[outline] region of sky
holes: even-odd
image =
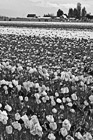
[[[38,16],[43,16],[44,14],[48,14],[48,13],[56,15],[57,11],[59,8],[64,11],[64,13],[68,14],[68,9],[71,8],[76,8],[77,3],[80,2],[83,9],[84,5],[85,6],[88,13],[89,13],[93,14],[93,0],[0,0],[0,16],[18,17],[27,17],[27,14],[36,14]]]

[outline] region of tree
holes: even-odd
[[[86,18],[91,20],[92,18],[93,20],[93,14],[92,16],[89,12],[89,14],[86,14]]]
[[[57,13],[57,17],[59,17],[63,15],[63,11],[60,9],[58,9]]]
[[[87,14],[86,9],[84,6],[82,9],[82,17],[83,19],[86,15]]]
[[[81,4],[79,3],[77,3],[77,18],[80,19],[81,17]]]
[[[77,9],[75,7],[74,9],[74,16],[77,20],[78,14]]]
[[[70,8],[68,13],[68,17],[74,17],[74,12],[72,8]]]

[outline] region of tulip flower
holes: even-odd
[[[8,126],[6,126],[6,133],[8,134],[12,134],[13,130],[12,126],[10,125]]]

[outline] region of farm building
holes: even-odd
[[[36,18],[36,14],[28,14],[27,17],[30,18]]]

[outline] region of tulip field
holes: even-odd
[[[72,29],[40,28],[28,28],[0,27],[0,140],[93,140],[93,30]]]

